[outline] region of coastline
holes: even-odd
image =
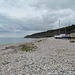
[[[0,38],[0,45],[5,44],[10,44],[21,43],[31,41],[35,39],[31,38]]]
[[[0,45],[0,74],[3,75],[13,75],[11,74],[16,75],[14,74],[19,75],[23,75],[21,74],[28,75],[50,75],[54,74],[54,75],[58,74],[56,75],[61,74],[59,75],[63,74],[67,74],[65,75],[71,74],[75,74],[75,58],[74,60],[75,54],[75,43],[71,43],[69,40],[59,39],[54,39],[53,37],[51,38],[42,38],[33,40],[29,42],[21,43],[12,44]],[[37,48],[35,51],[31,51],[25,52],[27,51],[22,51],[19,47],[20,45],[24,45],[22,44],[33,44],[38,47]],[[11,48],[10,46],[13,46],[18,48]],[[10,47],[10,48],[5,49],[7,48],[5,47]]]

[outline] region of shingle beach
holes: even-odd
[[[73,43],[70,42],[70,40],[63,39],[47,38],[42,38],[40,39],[34,40],[30,42],[26,43],[11,44],[7,45],[0,45],[0,75],[75,75],[75,42]],[[36,49],[26,52],[27,51],[22,51],[20,47],[18,47],[25,44],[29,44],[27,43],[33,44],[37,47]]]

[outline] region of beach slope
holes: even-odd
[[[75,43],[71,43],[70,40],[61,39],[47,38],[42,38],[40,39],[39,39],[32,41],[28,43],[22,43],[14,44],[4,45],[0,45],[0,75],[59,75],[57,74],[61,75],[63,74],[68,75],[72,75],[70,74],[74,75],[75,73]],[[22,47],[26,47],[26,45],[31,45],[31,46],[33,45],[37,48],[32,48],[32,49],[28,51],[24,51],[23,52]]]

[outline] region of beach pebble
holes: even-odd
[[[40,39],[37,39],[39,40],[33,42],[34,45],[37,46],[36,50],[34,51],[26,52],[21,50],[22,45],[23,46],[25,47],[26,45],[25,43],[21,44],[17,44],[3,45],[0,46],[0,75],[75,75],[75,43],[70,43],[69,40],[65,40],[50,38],[43,38],[43,39],[41,38],[42,41],[38,42]],[[31,45],[31,42],[30,43]],[[28,46],[28,43],[27,44]]]

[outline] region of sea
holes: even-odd
[[[28,42],[34,40],[33,38],[0,38],[0,45],[5,44],[12,44],[17,43]]]

